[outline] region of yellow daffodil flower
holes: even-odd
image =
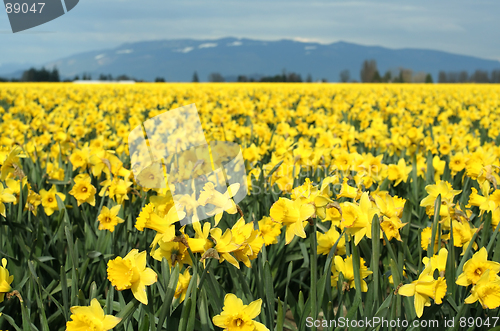
[[[165,216],[163,217],[158,216],[155,211],[154,205],[150,203],[143,208],[137,219],[135,226],[139,231],[143,231],[145,227],[156,231],[157,233],[151,245],[154,247],[160,240],[164,242],[168,242],[173,240],[175,236],[175,223],[184,218],[186,214],[182,211],[178,212],[175,207],[171,207]]]
[[[13,282],[14,276],[9,274],[9,272],[7,269],[7,260],[3,257],[1,261],[2,262],[2,266],[0,266],[0,302],[3,302],[5,294],[11,291],[11,283]]]
[[[188,287],[192,277],[189,271],[188,267],[184,272],[179,274],[179,277],[174,296],[174,298],[179,298],[179,302],[183,302],[185,298],[187,291]]]
[[[183,210],[191,219],[192,224],[200,222],[199,221],[198,208],[200,205],[197,200],[195,196],[196,196],[196,192],[192,192],[194,193],[191,195],[187,194],[183,195],[176,195],[175,198],[178,204],[178,209],[183,209]]]
[[[402,181],[406,183],[409,174],[412,170],[412,166],[406,166],[405,160],[402,157],[398,162],[397,166],[393,164],[389,165],[388,170],[388,176],[389,180],[394,181],[395,181],[394,186],[398,186]]]
[[[488,269],[484,272],[476,283],[471,290],[471,294],[465,299],[465,303],[471,304],[479,300],[479,301],[484,309],[494,309],[500,307],[500,277],[498,277],[494,271]]]
[[[294,201],[284,198],[279,198],[279,200],[274,203],[270,211],[270,216],[274,221],[282,223],[286,228],[286,244],[289,244],[294,237],[296,235],[302,238],[306,238],[306,234],[304,228],[307,219],[308,219],[314,215],[315,209],[312,204],[304,204],[299,200]]]
[[[100,183],[102,188],[98,195],[102,197],[108,196],[112,199],[118,204],[122,204],[124,200],[129,200],[128,194],[129,188],[132,184],[128,179],[126,180],[116,177],[111,180],[109,179],[101,183]]]
[[[28,193],[27,201],[24,210],[29,210],[36,216],[37,216],[38,206],[42,203],[41,196],[35,192],[31,190]]]
[[[219,253],[220,257],[219,262],[221,263],[226,260],[237,268],[239,269],[239,265],[238,260],[233,257],[230,253],[235,251],[241,246],[234,242],[232,237],[232,233],[230,229],[226,229],[223,235],[221,228],[213,228],[210,233],[215,243],[215,250]]]
[[[331,249],[337,241],[341,234],[336,230],[334,226],[331,226],[329,230],[325,233],[317,232],[317,241],[318,245],[317,250],[317,254],[328,255]],[[345,238],[346,237],[342,236],[339,241],[336,248],[335,255],[343,255],[346,253],[345,246]]]
[[[445,274],[447,260],[448,256],[448,252],[446,248],[441,248],[437,254],[433,256],[429,259],[428,257],[424,257],[423,260],[424,265],[427,266],[430,262],[431,266],[431,272],[435,271],[433,270],[438,270],[441,277],[444,277],[444,272]]]
[[[188,252],[187,247],[183,243],[170,241],[171,242],[166,242],[162,240],[158,240],[159,247],[151,250],[151,256],[158,261],[162,261],[163,258],[166,258],[170,266],[174,266],[179,263],[180,265],[185,264],[192,265],[192,261]]]
[[[429,246],[432,234],[432,228],[430,227],[426,227],[428,228],[424,228],[421,232],[421,246],[423,250],[427,251],[428,247]],[[433,250],[437,252],[439,248],[440,250],[440,244],[438,241],[438,233],[436,233],[434,241],[434,246]],[[442,234],[441,236],[441,240],[445,240],[449,239],[449,234]]]
[[[473,226],[471,226],[470,222],[466,220],[459,221],[453,220],[453,234],[454,246],[463,248],[461,255],[464,254],[470,242],[471,241],[476,230]],[[473,243],[473,249],[477,250],[478,246],[477,243]]]
[[[333,274],[331,278],[332,286],[336,287],[340,273],[342,273],[344,279],[347,283],[349,288],[355,288],[354,272],[353,267],[353,261],[352,256],[348,256],[344,259],[338,255],[334,257],[334,262],[332,265],[332,272]],[[374,273],[368,269],[365,264],[365,260],[362,258],[360,258],[360,273],[361,291],[367,293],[368,287],[364,278]]]
[[[450,157],[449,167],[453,176],[464,169],[466,165],[465,162],[464,154],[461,152],[459,152]]]
[[[441,304],[443,299],[446,294],[447,288],[445,277],[439,277],[436,281],[432,275],[432,266],[430,264],[423,270],[418,279],[409,284],[404,285],[399,288],[398,293],[399,295],[408,296],[414,296],[414,304],[416,313],[419,318],[423,315],[424,306],[431,306],[431,297],[437,304]]]
[[[293,189],[292,192],[291,196],[292,200],[299,200],[303,203],[312,203],[320,193],[317,188],[317,187],[312,185],[312,183],[309,178],[306,178],[304,184]]]
[[[169,212],[172,207],[174,207],[174,201],[171,194],[171,190],[166,190],[166,187],[160,190],[165,190],[167,191],[162,192],[158,192],[158,195],[154,196],[151,196],[149,200],[154,206],[154,208],[155,212],[158,216],[163,217]]]
[[[0,178],[1,180],[5,180],[9,174],[13,173],[16,169],[16,167],[20,167],[20,158],[25,158],[27,157],[23,151],[19,146],[15,146],[5,158],[1,160],[0,165],[1,165],[0,170]]]
[[[134,296],[137,300],[146,305],[148,304],[148,299],[146,293],[146,286],[149,286],[153,284],[157,281],[157,274],[150,268],[146,268],[146,251],[140,252],[136,249],[132,249],[124,258],[118,257],[108,262],[107,274],[108,279],[112,284],[119,291],[131,289]]]
[[[254,321],[253,321],[261,312],[262,299],[255,300],[248,305],[244,305],[241,299],[237,298],[236,295],[229,293],[224,297],[224,305],[222,313],[211,318],[215,326],[222,328],[225,331],[235,331],[239,330],[258,331],[270,331],[264,324]]]
[[[440,209],[440,215],[443,216],[447,215],[442,213],[446,211],[445,207],[452,207],[454,198],[457,194],[461,193],[461,190],[453,190],[451,184],[445,181],[439,181],[434,185],[426,185],[425,189],[429,195],[421,201],[420,206],[426,207],[427,211],[429,215],[434,215],[434,207],[435,201],[440,194],[441,198],[442,205]]]
[[[343,185],[342,183],[341,189],[338,195],[337,194],[337,199],[344,197],[354,199],[356,199],[358,195],[358,189],[347,184],[348,179],[346,178],[343,179]]]
[[[490,195],[486,192],[487,196],[483,196],[479,195],[476,188],[472,187],[471,189],[472,191],[469,197],[469,201],[467,207],[474,206],[478,206],[480,210],[480,216],[485,212],[492,211],[496,209],[500,205],[498,199],[500,195],[500,190],[495,191],[494,194]]]
[[[14,206],[18,203],[21,190],[21,181],[10,178],[9,178],[5,180],[5,182],[7,186],[12,192],[16,199],[14,202]],[[27,182],[28,178],[29,177],[24,177],[22,180],[22,185],[23,189],[27,184],[28,190],[31,190],[31,185]]]
[[[404,227],[407,223],[402,223],[400,218],[395,216],[389,218],[384,216],[383,220],[380,224],[380,226],[389,241],[393,239],[394,238],[399,241],[402,241],[400,234],[400,229]]]
[[[79,168],[81,172],[86,170],[89,163],[90,151],[88,147],[85,147],[81,149],[74,149],[72,154],[69,157],[70,162],[72,163],[74,171],[75,170]]]
[[[434,181],[437,182],[439,181],[441,176],[444,172],[444,170],[446,163],[445,161],[440,159],[438,155],[435,155],[432,160],[434,171]]]
[[[380,211],[381,215],[385,216],[388,218],[396,217],[401,218],[406,201],[406,200],[398,197],[389,195],[388,191],[383,191],[373,195],[376,205]]]
[[[65,177],[64,169],[59,167],[60,166],[56,163],[49,162],[51,163],[48,163],[46,168],[46,172],[49,178],[54,180],[63,181]]]
[[[96,189],[91,183],[91,179],[89,175],[85,174],[81,174],[74,177],[75,184],[72,189],[69,193],[77,199],[78,206],[86,202],[90,204],[91,206],[95,206],[95,199]]]
[[[6,217],[6,212],[5,203],[11,203],[16,201],[16,197],[13,195],[13,191],[12,190],[8,188],[4,188],[3,184],[1,182],[0,184],[0,214],[5,217]]]
[[[371,239],[372,237],[372,221],[375,214],[379,213],[378,208],[374,207],[369,197],[368,192],[364,192],[359,200],[359,204],[347,202],[342,205],[342,217],[341,228],[345,228],[346,232],[354,237],[356,246],[360,242],[363,237],[366,236]]]
[[[119,210],[120,212],[121,205],[117,205],[109,209],[108,207],[104,206],[102,208],[100,213],[98,217],[99,225],[98,229],[100,230],[104,230],[105,229],[111,231],[109,232],[113,232],[116,225],[124,222],[124,220],[118,216]]]
[[[243,262],[248,268],[251,268],[250,260],[250,256],[253,256],[254,254],[251,243],[256,240],[255,246],[254,246],[257,250],[257,255],[261,248],[257,244],[263,245],[263,239],[259,236],[259,232],[253,229],[253,222],[245,223],[245,219],[241,218],[233,225],[231,229],[232,239],[239,247],[234,251],[232,252],[234,257],[239,261]]]
[[[40,190],[41,201],[44,208],[45,212],[48,216],[52,215],[58,208],[57,202],[56,195],[63,201],[65,201],[66,196],[62,193],[57,192],[56,186],[54,184],[48,192],[44,189]]]
[[[258,222],[260,231],[262,238],[263,236],[265,247],[272,244],[276,244],[278,242],[278,238],[281,233],[281,224],[271,219],[270,217],[265,216]]]
[[[205,206],[208,204],[214,205],[214,208],[210,211],[206,213],[209,216],[215,216],[215,224],[217,225],[222,217],[224,211],[230,214],[236,214],[237,210],[236,205],[232,199],[233,196],[238,192],[240,185],[238,183],[230,185],[227,189],[225,193],[218,192],[212,182],[205,183],[205,185],[199,196],[198,201],[201,206]]]
[[[97,299],[93,298],[91,302],[90,306],[75,306],[70,308],[72,315],[69,317],[73,320],[66,322],[66,331],[72,331],[90,330],[101,331],[107,331],[113,329],[122,319],[111,315],[105,315],[103,310]]]
[[[475,285],[480,279],[483,274],[488,270],[490,270],[490,281],[493,281],[497,275],[500,271],[500,263],[492,261],[488,261],[488,254],[486,248],[482,247],[479,251],[474,254],[471,259],[466,262],[463,267],[463,271],[457,279],[456,284],[463,286]]]
[[[189,246],[193,253],[204,253],[209,249],[213,247],[213,243],[208,239],[210,234],[211,225],[208,221],[204,223],[202,229],[200,222],[197,222],[192,224],[195,231],[195,238],[187,238],[187,243],[188,241]]]

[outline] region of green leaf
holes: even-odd
[[[268,314],[268,325],[274,325],[274,301],[275,299],[273,278],[271,274],[269,263],[267,260],[264,265],[264,270],[263,268],[264,276],[263,274],[265,293],[266,291],[266,299],[265,301]]]
[[[479,227],[474,234],[462,257],[461,261],[457,269],[456,268],[456,273],[455,277],[458,278],[458,276],[462,273],[463,269],[463,267],[466,261],[469,260],[469,254],[471,253],[472,247],[479,233],[480,229]]]
[[[5,313],[4,312],[0,318],[3,318],[8,321],[10,325],[15,328],[16,331],[22,331],[22,329],[18,327],[13,318]]]
[[[134,299],[127,304],[127,305],[115,316],[122,319],[118,325],[116,326],[117,330],[119,326],[126,322],[129,317],[136,312],[138,307],[139,307],[140,302],[138,300]]]
[[[364,315],[363,310],[363,306],[361,294],[362,292],[361,283],[360,262],[360,258],[358,248],[355,244],[353,239],[351,242],[352,246],[352,259],[354,279],[356,289],[355,294],[355,301],[359,306],[361,316],[363,316]]]
[[[92,301],[92,299],[97,298],[98,294],[97,290],[97,286],[94,280],[91,284],[90,289],[89,297],[89,301]]]
[[[380,252],[380,223],[378,215],[374,215],[372,222],[372,247],[371,262],[370,267],[372,272],[373,278],[373,282],[371,286],[373,292],[372,296],[372,300],[367,302],[367,307],[371,307],[373,313],[379,305],[379,295],[380,281],[379,274]]]
[[[69,320],[69,306],[68,289],[68,285],[65,270],[63,266],[61,266],[60,271],[60,278],[61,294],[62,292],[64,310],[63,313],[65,317],[66,320]]]
[[[282,303],[278,297],[278,306],[277,319],[276,324],[275,331],[283,331],[284,319],[285,316]]]
[[[496,227],[493,233],[487,246],[487,250],[489,254],[490,253],[494,243],[497,238],[498,233],[500,229],[500,221],[499,223]]]
[[[31,321],[29,311],[26,307],[26,304],[22,301],[20,302],[21,310],[23,331],[32,331],[31,325]]]
[[[266,181],[269,180],[269,179],[272,175],[281,165],[284,161],[283,160],[281,161],[273,167],[269,173],[268,173],[266,177]]]
[[[196,315],[197,293],[198,293],[197,286],[197,273],[196,268],[193,272],[193,275],[191,279],[190,283],[192,283],[193,288],[191,291],[190,299],[192,300],[191,303],[191,310],[190,312],[186,330],[189,331],[194,331],[195,323],[196,319]],[[197,260],[193,260],[193,264],[197,263]]]
[[[200,289],[200,300],[198,300],[198,305],[199,303],[198,309],[201,325],[202,331],[208,331],[212,329],[213,327],[210,318],[208,307],[208,302],[206,294],[206,292],[204,289]]]
[[[331,271],[332,261],[335,255],[336,250],[339,242],[342,237],[343,239],[343,233],[342,233],[331,248],[329,253],[324,267],[323,274],[318,282],[317,293],[318,291],[318,303],[323,302],[323,297],[325,293],[331,293]],[[291,270],[289,266],[289,271],[291,274]],[[287,285],[288,288],[288,282]]]
[[[387,316],[387,314],[389,311],[389,307],[390,307],[394,296],[393,292],[390,292],[389,294],[382,304],[376,311],[374,315],[376,317],[382,318]]]
[[[179,330],[186,330],[189,317],[191,309],[191,302],[192,302],[191,298],[187,298],[183,307],[181,317],[179,326]]]
[[[432,232],[427,251],[429,259],[430,258],[434,255],[434,248],[436,240],[436,235],[438,227],[440,215],[441,201],[442,198],[441,195],[440,193],[435,200],[434,209],[434,218],[432,228]],[[439,250],[440,243],[439,241],[438,244],[438,248]]]
[[[158,319],[158,327],[161,329],[167,316],[170,315],[170,311],[172,302],[176,289],[179,276],[179,264],[176,264],[172,271],[170,275],[170,279],[165,293],[165,298],[162,303],[160,310],[160,313]],[[166,259],[162,259],[165,261],[166,263]]]
[[[311,267],[310,276],[311,282],[310,291],[311,313],[313,319],[318,319],[318,312],[317,305],[318,307],[317,296],[317,276],[318,272],[317,263],[318,256],[317,258],[316,225],[316,220],[313,220],[313,226],[309,226],[310,232],[309,234],[310,238],[311,262]],[[315,331],[317,328],[313,324],[312,330]]]

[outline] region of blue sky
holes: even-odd
[[[500,60],[500,21],[498,17],[500,10],[500,1],[423,0],[415,1],[337,1],[259,0],[245,1],[213,0],[209,1],[151,0],[82,0],[71,12],[55,20],[24,32],[12,34],[6,12],[0,10],[0,71],[4,72],[11,63],[41,64],[79,52],[115,47],[123,43],[148,40],[186,38],[213,39],[227,36],[271,40],[286,38],[329,43],[341,40],[366,45],[378,45],[391,48],[422,48],[439,50],[491,59]]]

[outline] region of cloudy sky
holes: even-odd
[[[173,0],[81,0],[79,4],[71,11],[55,20],[24,32],[12,34],[6,11],[0,11],[0,69],[5,72],[6,67],[16,63],[41,64],[79,52],[116,47],[125,42],[176,38],[213,39],[227,36],[271,40],[286,38],[329,43],[341,40],[366,45],[378,45],[391,48],[422,48],[439,50],[491,59],[500,60],[500,21],[497,16],[500,11],[500,1],[490,0],[469,1],[457,0],[380,1],[274,0],[210,0],[186,1]]]

